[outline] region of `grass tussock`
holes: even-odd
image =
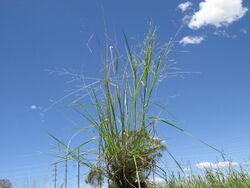
[[[86,84],[87,80],[83,80],[83,88],[87,93],[90,102],[86,103],[79,100],[75,102],[72,108],[78,112],[89,124],[82,130],[92,129],[96,134],[96,138],[85,141],[73,149],[53,135],[51,135],[57,142],[65,148],[66,156],[60,158],[60,160],[68,159],[73,159],[78,161],[90,168],[86,181],[88,183],[95,186],[100,187],[104,181],[108,182],[109,187],[120,188],[145,188],[150,186],[149,180],[152,174],[162,177],[166,174],[165,170],[158,166],[163,151],[167,151],[181,169],[177,161],[169,152],[166,147],[157,136],[157,130],[156,125],[161,123],[169,126],[216,150],[216,149],[179,127],[160,116],[161,112],[157,115],[152,114],[153,109],[152,104],[152,97],[155,91],[156,86],[162,80],[162,75],[168,71],[165,61],[172,49],[174,39],[172,39],[161,48],[155,46],[155,29],[150,29],[143,42],[139,51],[131,48],[125,34],[124,38],[126,49],[126,53],[121,57],[127,57],[122,60],[118,49],[111,43],[105,42],[103,62],[103,79],[96,78],[90,83]],[[82,148],[89,143],[95,144],[96,148],[95,153],[87,151],[82,151]],[[94,154],[96,158],[95,162],[90,162],[84,157],[89,154]],[[83,154],[79,156],[77,153],[80,149]]]
[[[154,59],[155,31],[151,30],[145,39],[143,44],[142,51],[140,56],[131,50],[125,35],[127,55],[127,59],[122,67],[122,72],[119,66],[119,53],[113,46],[107,45],[105,49],[104,66],[104,77],[102,83],[103,98],[101,100],[94,89],[90,88],[89,91],[92,103],[98,115],[97,119],[93,117],[88,113],[83,115],[92,125],[97,131],[99,135],[98,148],[99,146],[98,161],[91,169],[86,182],[93,184],[97,181],[101,183],[103,177],[107,178],[111,187],[138,187],[142,188],[147,186],[147,180],[149,176],[156,167],[157,161],[161,156],[161,152],[166,148],[157,137],[156,139],[155,124],[157,121],[158,117],[153,117],[148,115],[152,93],[159,77],[163,69],[162,59],[167,51],[159,53],[156,60]]]

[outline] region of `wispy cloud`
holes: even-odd
[[[216,27],[227,26],[234,22],[234,21],[238,20],[244,16],[248,10],[248,8],[244,7],[243,6],[243,0],[205,0],[199,4],[199,10],[193,14],[189,22],[188,26],[192,29],[198,29],[204,26],[208,25],[212,25]]]
[[[36,110],[38,107],[37,106],[33,104],[33,105],[30,106],[31,111],[32,110]]]
[[[244,34],[247,34],[248,33],[247,29],[243,28],[239,30],[241,31],[240,32]]]
[[[204,37],[200,36],[186,36],[182,38],[183,39],[178,42],[184,46],[190,44],[200,44],[204,39]]]
[[[209,168],[225,168],[231,166],[235,166],[240,165],[236,162],[232,161],[224,161],[222,162],[214,162],[216,163],[210,162],[201,162],[196,164],[196,167],[200,169]]]
[[[237,35],[233,34],[235,35],[231,35],[225,30],[215,30],[217,31],[213,32],[213,34],[221,37],[228,38],[232,38],[232,39],[237,37]]]
[[[192,4],[190,1],[188,1],[180,4],[179,4],[177,8],[181,10],[183,12],[184,12],[193,5]]]

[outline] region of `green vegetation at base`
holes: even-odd
[[[250,186],[250,174],[249,170],[244,169],[240,167],[240,170],[229,168],[227,171],[219,169],[216,170],[206,169],[202,175],[192,175],[186,176],[179,174],[173,174],[167,177],[164,183],[160,183],[152,184],[148,187],[151,188],[249,188]]]

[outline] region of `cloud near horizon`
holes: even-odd
[[[204,26],[211,25],[216,27],[227,26],[238,20],[244,16],[248,10],[248,8],[243,6],[243,0],[205,0],[199,4],[199,10],[192,15],[190,20],[188,24],[189,28],[194,29],[198,29]]]
[[[236,162],[230,161],[224,161],[222,162],[214,162],[216,163],[210,162],[201,162],[196,164],[195,166],[200,169],[209,168],[225,168],[231,166],[235,166],[240,165]]]

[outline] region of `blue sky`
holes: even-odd
[[[123,47],[122,31],[126,33],[131,43],[135,44],[142,39],[151,19],[158,28],[157,37],[159,43],[165,43],[183,25],[182,29],[177,37],[171,58],[178,62],[177,66],[185,72],[194,72],[190,74],[185,74],[181,77],[172,77],[162,82],[158,91],[158,97],[169,102],[168,116],[177,120],[180,126],[191,132],[216,147],[222,149],[236,162],[243,162],[249,158],[250,154],[248,148],[250,141],[250,89],[249,58],[250,41],[249,34],[250,30],[249,1],[229,0],[185,1],[135,1],[95,0],[77,1],[35,0],[11,1],[3,0],[0,4],[0,80],[1,86],[0,115],[0,146],[1,150],[0,161],[0,177],[7,177],[20,184],[27,181],[27,177],[44,182],[52,181],[52,174],[50,164],[54,159],[52,152],[54,141],[46,134],[47,129],[66,140],[74,133],[72,123],[66,119],[72,113],[63,107],[67,99],[44,112],[53,102],[58,100],[68,93],[67,89],[71,87],[64,76],[52,75],[46,70],[60,70],[64,68],[77,71],[92,76],[100,76],[101,63],[99,54],[103,51],[98,43],[104,39],[105,25],[110,37],[117,39],[118,43]],[[194,166],[198,162],[214,162],[219,155],[213,151],[170,128],[161,125],[159,129],[161,138],[166,139],[169,150],[182,162],[190,161]],[[166,155],[166,161],[170,160]]]

